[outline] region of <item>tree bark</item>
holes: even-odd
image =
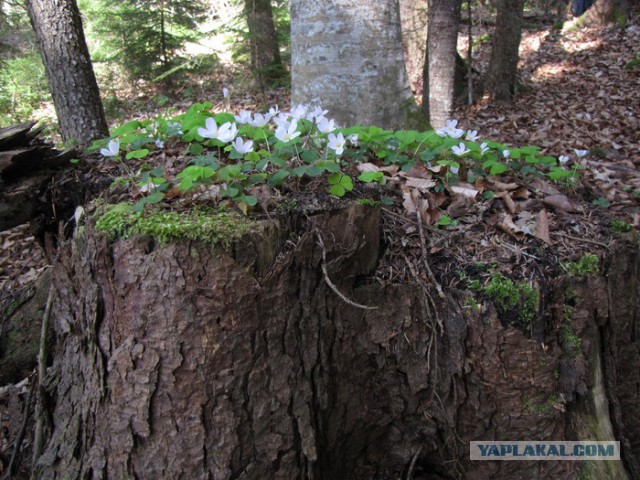
[[[514,94],[517,89],[518,82],[517,78],[519,55],[524,7],[524,0],[497,0],[497,10],[496,25],[492,42],[492,51],[489,65],[485,81],[485,89],[495,100],[511,102]]]
[[[45,68],[59,123],[63,141],[85,145],[95,139],[108,136],[108,130],[97,84],[84,36],[80,14],[75,0],[26,0],[26,4]]]
[[[403,53],[398,0],[386,0],[375,2],[364,0],[332,0],[321,2],[313,0],[292,0],[291,6],[292,92],[292,103],[320,104],[341,126],[362,125],[375,125],[385,128],[409,128],[426,125],[417,107],[410,88],[403,57]]]
[[[428,27],[428,0],[399,0],[400,10],[401,24],[405,63],[412,91],[421,95],[423,90],[423,77],[426,47],[426,42]]]
[[[453,107],[455,83],[458,29],[460,17],[460,0],[429,0],[429,24],[427,42],[427,61],[425,61],[425,81],[423,93],[423,112],[434,128],[442,128],[451,117]]]
[[[470,462],[467,454],[470,439],[607,440],[620,430],[630,442],[624,451],[626,465],[638,458],[638,421],[609,414],[608,403],[637,410],[638,375],[622,373],[640,371],[639,342],[633,334],[640,320],[637,303],[615,301],[624,292],[631,299],[640,296],[640,257],[637,241],[613,245],[611,257],[627,267],[602,277],[550,279],[549,309],[541,314],[540,338],[529,338],[519,329],[504,326],[493,308],[469,308],[469,293],[448,289],[442,299],[422,279],[416,284],[379,284],[374,273],[382,253],[378,209],[354,204],[344,210],[267,222],[228,250],[196,243],[176,243],[160,247],[147,237],[110,242],[89,225],[79,227],[61,251],[53,271],[57,297],[50,316],[59,337],[47,389],[55,407],[53,431],[38,462],[38,478],[103,479],[164,478],[214,479],[412,479],[577,478],[584,462]],[[594,478],[626,478],[622,462],[595,462]],[[579,348],[567,341],[566,328],[583,340]],[[378,309],[363,310],[343,301],[336,289],[353,302]],[[568,328],[566,307],[570,305],[572,319]]]
[[[55,149],[53,144],[47,143],[38,137],[43,128],[33,129],[34,122],[0,129],[0,230],[5,230],[30,221],[50,208],[56,209],[56,205],[48,205],[51,199],[44,193],[45,187],[58,172],[70,166],[69,161],[76,152],[61,152]],[[66,209],[57,210],[61,213]]]
[[[582,16],[579,21],[580,25],[605,25],[628,18],[630,10],[630,0],[597,0]]]
[[[284,76],[285,70],[282,64],[270,0],[245,0],[245,13],[250,34],[251,64],[253,72],[260,85],[265,86]]]

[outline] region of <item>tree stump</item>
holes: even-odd
[[[72,240],[62,247],[53,273],[57,296],[51,312],[59,342],[46,387],[51,398],[53,429],[38,464],[38,478],[149,479],[292,479],[575,478],[581,462],[469,462],[469,440],[611,439],[612,429],[625,441],[625,462],[599,462],[624,479],[626,465],[632,478],[639,478],[630,466],[638,454],[638,421],[623,414],[638,401],[631,389],[638,387],[638,339],[631,335],[639,321],[637,301],[615,301],[624,290],[637,299],[640,292],[638,241],[620,242],[612,258],[625,263],[625,272],[571,282],[571,298],[567,300],[567,278],[552,279],[543,343],[512,327],[504,327],[492,307],[470,308],[469,293],[445,288],[442,299],[421,271],[415,284],[380,284],[374,276],[386,248],[380,234],[380,209],[353,204],[343,210],[266,221],[227,250],[197,242],[179,242],[162,245],[143,237],[110,241],[89,224],[77,229]],[[562,304],[574,304],[574,331],[585,338],[578,352],[563,343]]]

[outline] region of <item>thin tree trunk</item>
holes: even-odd
[[[259,83],[264,86],[284,76],[285,70],[282,64],[276,33],[271,3],[270,0],[245,0],[245,13],[250,35],[251,61],[253,71]]]
[[[26,0],[26,4],[44,64],[62,135],[64,141],[84,145],[97,138],[108,136],[108,130],[96,80],[84,36],[80,14],[75,0]]]
[[[485,82],[485,88],[495,100],[510,102],[517,89],[517,69],[519,58],[519,49],[521,38],[524,4],[524,0],[497,0],[497,13],[496,24],[492,44],[492,52]]]
[[[434,128],[440,128],[446,124],[447,119],[451,118],[454,96],[458,29],[460,17],[460,0],[429,0],[429,24],[427,40],[427,60],[425,64],[425,81],[423,93],[423,112]]]
[[[404,55],[407,72],[412,90],[414,92],[422,94],[424,80],[423,76],[425,57],[427,32],[428,28],[428,0],[399,0]]]

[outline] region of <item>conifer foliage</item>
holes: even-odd
[[[151,80],[180,64],[180,51],[185,44],[198,38],[198,25],[205,19],[206,3],[201,0],[82,0],[81,9],[92,21],[92,36],[101,39],[94,55],[97,61],[114,61],[123,66],[131,78]]]

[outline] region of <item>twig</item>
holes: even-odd
[[[29,418],[29,413],[35,385],[35,381],[32,378],[32,382],[26,398],[25,403],[23,422],[14,442],[14,447],[9,464],[1,479],[2,480],[8,480],[11,476],[13,474],[14,466],[20,447],[24,439]]]
[[[610,250],[610,247],[606,244],[593,240],[585,238],[576,237],[560,232],[551,232],[552,235],[555,235],[563,237],[568,239],[596,245],[600,246],[607,249],[608,250]]]
[[[422,220],[420,212],[416,212],[416,216],[417,220],[419,233],[422,253],[422,259],[430,281],[434,284],[439,297],[444,300],[446,297],[443,291],[441,285],[437,281],[430,267],[428,260],[428,256],[426,244],[426,240],[424,234]]]
[[[32,462],[31,479],[35,480],[36,463],[42,450],[43,436],[44,414],[45,405],[44,404],[45,393],[43,384],[46,373],[47,341],[50,313],[53,300],[53,285],[49,290],[46,306],[42,321],[40,341],[38,357],[38,382],[37,399],[35,415],[36,419],[36,424],[33,447]]]
[[[413,470],[414,470],[417,459],[421,452],[424,445],[420,445],[418,449],[414,455],[410,463],[406,478],[406,480],[412,480]]]
[[[419,277],[417,272],[414,266],[404,253],[402,255],[414,279],[420,288],[423,294],[423,302],[425,310],[425,314],[427,314],[429,310],[429,305],[432,309],[441,333],[444,331],[443,324],[438,314],[437,306],[429,292],[427,287],[424,281]],[[435,327],[431,328],[435,331]]]
[[[326,249],[323,241],[321,236],[316,229],[316,235],[318,239],[318,243],[322,250],[322,263],[321,265],[325,281],[327,284],[343,301],[352,306],[360,309],[373,310],[379,308],[359,304],[349,299],[343,294],[342,294],[329,278],[326,266]]]
[[[410,223],[416,226],[416,222],[402,215],[392,211],[392,210],[382,207],[381,206],[381,210],[388,214],[389,214],[396,217],[405,222]]]

